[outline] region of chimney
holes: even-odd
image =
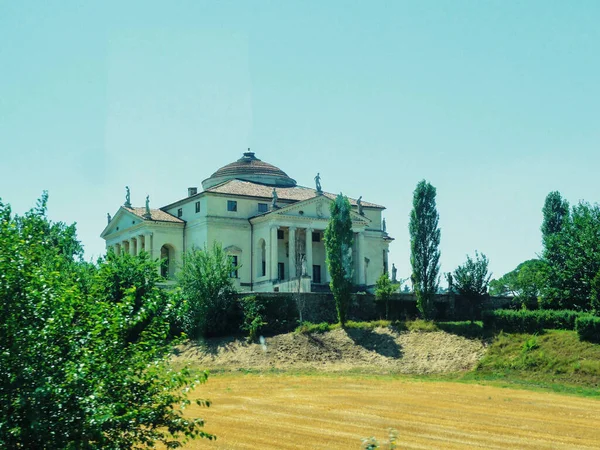
[[[197,194],[198,190],[198,188],[196,187],[189,187],[188,190],[188,197],[190,197]]]

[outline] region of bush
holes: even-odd
[[[546,329],[574,330],[576,319],[583,315],[580,312],[568,310],[537,310],[533,311],[525,310],[516,311],[512,310],[496,310],[492,311],[485,311],[483,315],[483,325],[486,330],[527,333],[539,333]]]
[[[258,302],[256,296],[246,296],[238,300],[243,313],[243,322],[240,328],[248,333],[248,340],[253,341],[255,340],[261,327],[267,324],[266,323],[263,316],[264,306]]]
[[[238,327],[230,326],[234,323],[239,323],[239,317],[236,321],[235,301],[234,297],[235,289],[232,282],[231,273],[235,269],[229,257],[223,250],[220,244],[215,243],[211,249],[204,248],[204,250],[192,249],[184,255],[182,267],[178,277],[183,299],[182,304],[182,325],[185,332],[191,337],[223,335],[230,333]]]
[[[600,317],[589,315],[582,315],[578,317],[575,323],[575,327],[578,334],[580,340],[585,341],[600,343]]]

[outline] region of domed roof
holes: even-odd
[[[243,155],[243,157],[232,163],[226,165],[220,168],[207,179],[202,182],[203,189],[207,189],[229,180],[236,179],[264,184],[266,185],[280,187],[291,187],[296,186],[296,182],[280,169],[255,157],[254,152],[247,151]]]

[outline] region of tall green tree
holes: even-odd
[[[324,235],[326,254],[326,260],[331,278],[330,287],[334,297],[339,322],[343,327],[347,320],[347,313],[350,297],[352,282],[352,254],[353,236],[351,216],[350,215],[351,207],[347,197],[340,193],[330,205],[330,210],[331,216]]]
[[[488,272],[489,259],[483,254],[479,254],[476,250],[474,259],[467,255],[467,260],[464,264],[459,266],[452,274],[452,288],[469,303],[469,313],[471,322],[474,322],[476,309],[480,307],[487,292],[491,277],[491,273]]]
[[[138,448],[161,442],[171,448],[186,437],[211,436],[202,431],[203,420],[183,418],[181,408],[189,402],[185,390],[206,379],[205,373],[193,378],[187,371],[173,371],[168,363],[175,341],[170,340],[168,311],[174,307],[172,298],[148,282],[143,286],[136,281],[116,284],[118,280],[138,280],[150,275],[146,269],[157,272],[157,266],[143,263],[136,266],[137,273],[106,275],[120,270],[120,263],[111,257],[95,265],[81,262],[81,246],[76,239],[75,227],[52,223],[46,217],[47,194],[43,195],[36,208],[21,216],[13,216],[10,207],[0,202],[0,448],[123,449]]]
[[[567,219],[569,215],[569,204],[567,200],[562,198],[560,192],[556,191],[552,191],[546,197],[542,211],[543,213],[543,220],[541,228],[544,245],[546,246],[549,238],[562,230],[565,219]]]
[[[214,242],[212,248],[192,249],[184,255],[182,267],[178,275],[178,279],[183,299],[181,311],[183,329],[191,337],[219,335],[226,331],[225,325],[231,322],[231,317],[234,313],[235,303],[234,295],[236,291],[233,282],[232,273],[239,268],[234,266],[231,259],[222,248],[220,243]]]
[[[436,206],[436,189],[423,179],[417,185],[413,195],[413,208],[411,212],[409,226],[411,253],[412,279],[414,283],[414,289],[417,299],[417,305],[423,317],[427,320],[432,319],[435,313],[434,296],[438,289],[440,268],[439,260],[440,256],[439,246],[440,242],[439,216]]]
[[[600,269],[600,206],[581,202],[572,208],[570,214],[564,217],[560,230],[548,236],[544,243],[543,258],[547,263],[549,268],[549,273],[547,286],[542,294],[542,308],[588,310],[592,309],[591,300],[593,280]]]

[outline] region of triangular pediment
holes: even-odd
[[[330,205],[335,201],[325,196],[318,196],[313,198],[291,204],[281,208],[273,210],[263,216],[264,218],[276,216],[290,218],[301,218],[328,221],[330,218]],[[367,224],[371,222],[368,218],[359,214],[355,211],[351,209],[350,213],[352,222],[355,223]]]
[[[115,215],[107,225],[101,234],[101,237],[104,238],[114,233],[120,232],[127,229],[132,227],[144,221],[144,220],[121,206]]]

